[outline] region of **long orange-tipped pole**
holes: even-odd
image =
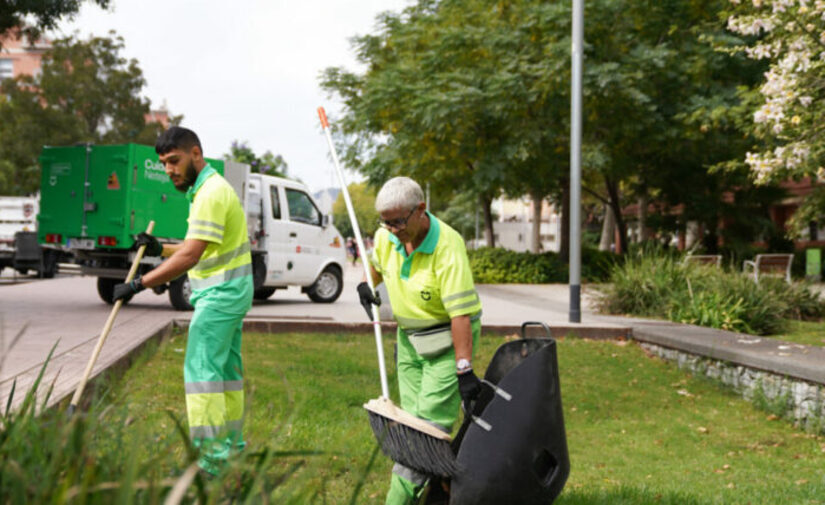
[[[375,289],[359,225],[354,210],[345,179],[332,138],[326,113],[323,107],[318,107],[318,113],[322,128],[326,135],[330,151],[337,174],[351,223],[353,228],[367,283],[374,293]],[[389,391],[385,361],[383,350],[379,311],[378,306],[372,305],[373,323],[378,358],[383,398],[389,398]]]
[[[70,404],[68,408],[68,414],[72,415],[76,409],[91,373],[115,320],[118,313],[123,304],[123,299],[118,299],[114,305],[99,337],[96,345],[88,362],[82,378],[73,396]],[[143,245],[138,248],[125,282],[130,282],[133,280],[145,251],[147,245]],[[155,221],[150,221],[146,230],[146,234],[151,234],[155,225]]]

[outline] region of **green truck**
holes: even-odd
[[[111,304],[114,284],[124,281],[134,255],[134,237],[146,228],[150,221],[155,220],[153,235],[166,242],[181,242],[186,235],[189,201],[172,184],[152,147],[135,144],[118,145],[80,145],[60,147],[44,147],[40,157],[42,172],[40,211],[38,217],[38,241],[42,244],[72,253],[83,274],[97,276],[97,291],[103,301]],[[223,175],[235,189],[246,211],[253,256],[256,298],[265,299],[278,290],[296,284],[316,302],[331,302],[339,297],[343,283],[342,269],[347,262],[339,233],[319,211],[303,185],[286,179],[251,173],[247,165],[216,159],[207,159],[211,166]],[[171,304],[179,310],[189,310],[189,280],[184,276],[154,290],[158,294],[168,291]],[[161,263],[161,258],[143,258],[139,272],[144,273]]]

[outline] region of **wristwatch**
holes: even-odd
[[[456,363],[457,371],[458,375],[466,372],[472,370],[472,366],[470,361],[464,358],[460,358]]]

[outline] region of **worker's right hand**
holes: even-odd
[[[144,252],[144,256],[160,256],[163,250],[163,247],[155,237],[145,232],[142,232],[136,236],[134,246],[132,246],[136,249],[143,245],[147,246]]]
[[[481,382],[471,368],[470,369],[457,375],[458,380],[459,392],[466,411],[468,412],[472,412],[472,404],[478,397],[481,392]]]
[[[380,306],[381,302],[380,297],[371,290],[367,282],[364,281],[357,285],[357,289],[361,305],[364,307],[370,321],[373,321],[372,305]]]
[[[120,283],[115,285],[113,289],[113,294],[112,301],[113,303],[120,299],[127,299],[146,288],[142,283],[141,277],[138,277],[127,283]]]

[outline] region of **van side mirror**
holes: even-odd
[[[330,216],[331,215],[326,214],[322,215],[322,219],[321,224],[322,228],[326,228],[330,225],[331,221]]]

